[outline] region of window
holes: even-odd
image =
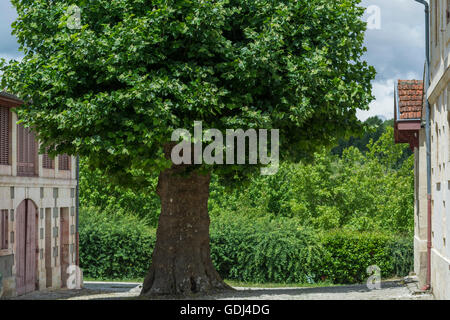
[[[70,170],[70,156],[66,154],[63,154],[58,156],[59,162],[58,161],[59,166],[59,170]]]
[[[0,210],[0,250],[8,249],[8,211],[7,209],[4,209]]]
[[[32,176],[36,175],[37,151],[37,145],[34,133],[29,129],[18,123],[17,128],[17,146],[18,144],[17,153],[17,176]]]
[[[10,142],[10,131],[9,110],[7,107],[0,107],[0,165],[9,165]]]
[[[53,159],[49,156],[47,152],[43,154],[43,168],[50,169],[54,169],[54,159]]]

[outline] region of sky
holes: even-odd
[[[366,111],[358,111],[358,118],[364,120],[371,116],[378,115],[390,120],[393,116],[394,90],[394,84],[397,79],[422,79],[425,58],[424,33],[424,7],[413,0],[362,0],[361,5],[369,9],[362,19],[369,22],[370,26],[366,32],[365,39],[366,52],[364,58],[370,65],[374,66],[377,72],[376,79],[372,82],[375,99],[370,105],[370,109]],[[16,19],[16,13],[9,0],[0,0],[0,58],[13,59],[20,59],[22,53],[18,51],[18,45],[15,37],[11,35],[11,23]]]

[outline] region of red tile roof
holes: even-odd
[[[422,109],[423,103],[423,81],[419,80],[398,80],[398,95],[400,119],[416,119],[421,118]]]

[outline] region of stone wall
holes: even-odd
[[[37,233],[38,241],[37,245],[38,251],[37,273],[38,287],[40,290],[48,288],[47,279],[47,272],[51,271],[52,282],[50,288],[61,288],[61,265],[60,260],[62,249],[60,241],[61,233],[60,218],[61,212],[67,212],[69,220],[69,239],[70,243],[69,260],[70,264],[76,264],[76,234],[75,193],[76,181],[70,180],[65,180],[57,181],[53,180],[45,181],[39,180],[46,186],[42,187],[33,187],[25,186],[26,181],[16,181],[14,187],[9,186],[5,186],[5,177],[0,176],[0,209],[9,209],[9,249],[0,251],[0,259],[7,259],[10,264],[13,260],[10,273],[4,273],[10,276],[3,275],[3,296],[15,296],[15,292],[16,258],[10,258],[15,256],[16,250],[16,226],[15,211],[21,202],[26,199],[31,199],[37,207],[39,218],[38,217]],[[51,236],[50,253],[46,247],[46,234]],[[48,253],[51,257],[50,264],[45,260]],[[50,229],[46,225],[46,219],[50,219]],[[21,180],[17,176],[16,179]]]
[[[450,95],[449,73],[450,61],[450,26],[447,22],[447,1],[438,0],[432,3],[430,15],[432,19],[430,31],[430,39],[431,59],[430,63],[431,83],[426,94],[430,105],[431,145],[431,161],[432,175],[431,179],[432,215],[432,234],[431,285],[433,293],[437,299],[450,299],[450,201],[450,113],[449,108]]]

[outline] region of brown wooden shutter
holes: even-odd
[[[36,207],[34,205],[30,200],[24,200],[27,201],[27,213],[26,238],[26,261],[25,270],[26,276],[25,278],[26,292],[31,292],[35,290],[36,282],[36,273],[38,257],[36,249],[38,240],[37,229],[38,219]]]
[[[70,156],[66,154],[63,154],[58,156],[59,160],[59,170],[70,170]]]
[[[27,215],[26,204],[27,200],[23,200],[17,208],[15,212],[15,221],[16,227],[15,231],[16,235],[15,239],[16,245],[15,255],[16,273],[16,291],[18,295],[25,294],[25,263],[26,257],[25,253],[26,241],[26,213]]]
[[[17,164],[17,175],[22,176],[32,176],[36,175],[37,151],[37,145],[34,134],[32,131],[20,124],[17,124],[17,143],[18,147]]]
[[[8,165],[9,163],[10,134],[9,115],[9,109],[6,107],[0,107],[0,165]]]
[[[49,156],[47,152],[43,154],[43,168],[50,169],[54,169],[54,159],[53,159]]]
[[[8,210],[0,210],[0,249],[8,249]]]

